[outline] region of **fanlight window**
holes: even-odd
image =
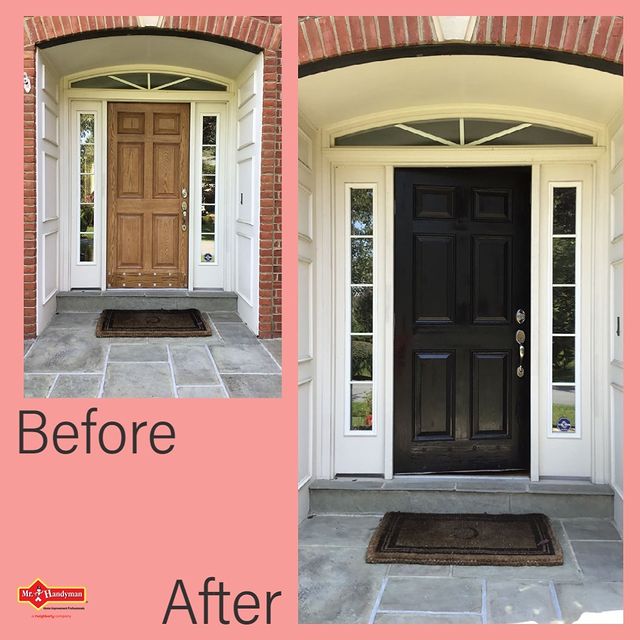
[[[182,74],[159,72],[130,72],[95,76],[70,82],[70,88],[112,89],[149,90],[211,91],[227,91],[227,86],[217,82]]]
[[[336,137],[334,146],[439,146],[466,147],[484,145],[516,146],[529,145],[593,145],[593,137],[563,129],[554,128],[528,122],[466,118],[447,119],[398,123]]]

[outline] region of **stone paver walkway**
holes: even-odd
[[[209,312],[213,335],[205,338],[96,338],[95,327],[99,313],[59,313],[37,339],[25,344],[24,374],[24,394],[26,398],[171,397],[190,398],[243,397],[279,397],[281,393],[281,353],[280,340],[258,340],[233,311]]]
[[[299,537],[299,622],[304,623],[433,624],[552,623],[622,623],[622,541],[610,520],[598,518],[552,519],[555,533],[563,548],[565,564],[557,567],[490,567],[365,564],[365,552],[369,539],[380,520],[379,516],[315,515],[301,523]]]

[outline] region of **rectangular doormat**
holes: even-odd
[[[446,514],[389,512],[385,515],[373,535],[368,547],[366,561],[370,563],[387,563],[443,565],[540,566],[563,565],[562,549],[556,540],[547,516],[540,514],[508,514],[504,515],[482,514]]]
[[[108,309],[103,311],[97,323],[96,332],[96,337],[196,337],[212,335],[212,330],[207,320],[198,309],[144,310],[120,310]]]

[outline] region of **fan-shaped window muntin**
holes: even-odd
[[[503,120],[495,120],[484,118],[451,118],[447,119],[423,120],[391,124],[335,137],[334,146],[392,146],[396,147],[415,146],[433,146],[470,147],[483,145],[492,146],[533,146],[578,145],[593,145],[594,141],[592,136],[560,128],[525,121]]]
[[[111,90],[116,89],[150,91],[227,91],[228,87],[222,83],[187,74],[155,71],[129,71],[120,73],[102,74],[71,81],[69,86],[73,89],[83,88],[88,89],[104,89]]]

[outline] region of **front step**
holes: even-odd
[[[598,485],[584,481],[548,481],[532,482],[527,479],[513,478],[455,478],[431,477],[401,477],[390,480],[353,478],[330,480],[316,480],[310,484],[310,514],[381,514],[392,511],[450,513],[543,513],[551,517],[613,517],[613,490],[607,485]]]
[[[196,308],[203,312],[226,311],[237,311],[237,294],[220,290],[201,290],[195,291],[177,290],[173,291],[143,290],[127,291],[110,289],[105,291],[93,290],[75,290],[68,292],[58,292],[57,297],[57,312],[99,312],[105,309],[134,309],[138,310],[157,309],[177,309]]]

